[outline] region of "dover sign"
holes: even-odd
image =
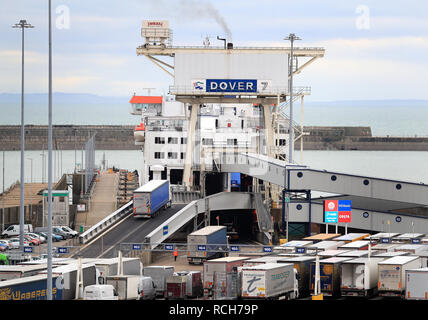
[[[241,79],[200,79],[198,80],[192,80],[192,86],[194,91],[207,92],[215,92],[238,93],[256,93],[271,92],[271,80]]]

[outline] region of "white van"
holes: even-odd
[[[156,293],[156,286],[153,281],[151,277],[145,276],[144,276],[139,279],[138,288],[138,295],[137,300],[144,300],[151,299],[149,300],[155,299]]]
[[[119,300],[118,294],[117,293],[115,289],[112,285],[89,285],[84,288],[84,292],[83,297],[84,300]]]
[[[20,225],[18,224],[14,224],[16,225],[11,225],[1,234],[2,238],[9,237],[19,236],[20,232]],[[33,226],[30,224],[24,224],[24,233],[34,232],[33,231]]]

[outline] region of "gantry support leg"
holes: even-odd
[[[194,137],[196,132],[196,126],[197,116],[199,108],[198,104],[191,105],[190,118],[188,122],[187,139],[186,152],[184,168],[183,177],[183,183],[186,187],[187,190],[190,190],[193,184],[193,172],[192,168],[193,154],[195,145],[195,141]]]

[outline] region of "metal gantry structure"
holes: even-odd
[[[194,147],[194,138],[196,127],[198,110],[200,105],[206,103],[239,103],[258,104],[263,107],[264,123],[268,156],[277,158],[281,157],[280,146],[275,146],[275,125],[277,136],[279,131],[278,117],[282,117],[290,123],[290,130],[289,149],[295,148],[293,136],[294,124],[292,117],[292,104],[295,96],[301,97],[303,105],[303,95],[310,94],[310,90],[292,87],[292,81],[293,75],[301,73],[305,68],[318,59],[324,56],[325,49],[317,47],[302,47],[294,48],[293,41],[299,39],[293,35],[291,47],[234,47],[232,43],[227,43],[225,38],[225,45],[221,47],[210,47],[205,41],[203,46],[171,46],[171,32],[166,21],[153,23],[153,25],[166,25],[160,29],[143,27],[151,24],[143,21],[142,35],[145,39],[145,43],[136,49],[137,55],[145,56],[153,63],[175,79],[179,76],[176,69],[176,56],[181,54],[222,54],[228,57],[234,54],[259,54],[267,56],[274,54],[283,54],[285,59],[289,59],[292,68],[294,68],[292,61],[296,59],[296,69],[290,69],[288,74],[283,75],[289,79],[290,88],[273,88],[267,92],[257,92],[241,94],[233,93],[233,97],[223,92],[196,92],[193,88],[174,85],[169,87],[169,93],[175,95],[176,100],[190,105],[190,111],[188,115],[188,125],[187,136],[191,138],[187,142],[186,157],[183,176],[183,183],[190,189],[192,181],[192,158]],[[309,59],[299,66],[297,62],[299,58]],[[160,57],[173,58],[173,63],[164,61]],[[285,110],[290,105],[290,117],[286,117]],[[272,193],[278,199],[279,189]],[[303,132],[299,136],[302,142]],[[290,154],[288,162],[292,159]]]

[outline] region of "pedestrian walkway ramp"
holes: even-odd
[[[295,164],[291,164],[281,160],[273,159],[263,155],[238,153],[232,154],[225,153],[220,158],[216,160],[222,172],[240,172],[282,187],[288,190],[308,190],[324,192],[334,194],[341,194],[383,200],[403,202],[413,204],[414,207],[423,206],[428,206],[428,185],[420,183],[387,179],[315,169]]]

